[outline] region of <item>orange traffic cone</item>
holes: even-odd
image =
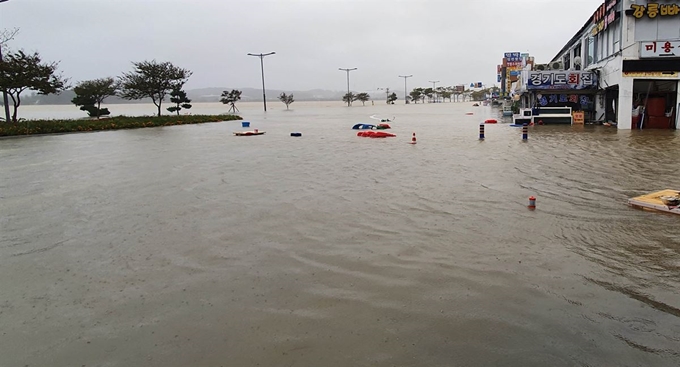
[[[416,144],[417,140],[416,142],[416,136],[415,131],[412,135],[412,138],[410,144]]]

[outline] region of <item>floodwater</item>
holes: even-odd
[[[629,197],[666,188],[680,188],[680,137],[675,131],[618,131],[605,127],[537,126],[530,129],[528,142],[521,142],[521,131],[504,123],[486,126],[486,141],[478,141],[478,123],[499,111],[463,103],[344,107],[339,103],[294,103],[290,112],[273,103],[266,115],[253,104],[241,114],[266,135],[236,138],[230,133],[241,130],[240,121],[132,130],[1,139],[0,149],[0,366],[680,366],[680,217],[637,210],[625,205]],[[375,123],[369,115],[396,116],[392,125],[397,137],[379,140],[358,137],[350,127],[357,122]],[[530,195],[537,197],[537,210],[526,209]],[[304,133],[300,139],[288,136],[294,130]],[[414,131],[418,144],[408,144]]]

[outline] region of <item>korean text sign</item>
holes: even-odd
[[[528,73],[527,84],[527,89],[532,90],[567,89],[573,90],[586,89],[592,89],[597,88],[597,77],[594,73],[586,71],[531,71]]]
[[[680,41],[651,41],[647,42],[641,42],[640,49],[640,58],[661,57],[680,57]]]

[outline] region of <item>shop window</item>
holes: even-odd
[[[603,52],[601,58],[602,59],[606,58],[609,56],[610,46],[610,33],[609,31],[605,31],[602,35]]]
[[[593,37],[588,37],[586,40],[587,47],[586,48],[586,54],[584,58],[583,59],[583,65],[586,66],[593,64],[596,60],[595,55],[596,55],[595,50],[595,38]]]
[[[620,44],[621,34],[621,22],[619,21],[615,23],[613,30],[614,41],[613,42],[613,52],[615,53],[621,50]]]

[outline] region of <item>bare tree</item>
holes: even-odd
[[[4,59],[3,60],[2,51],[3,47],[6,47],[7,42],[13,39],[18,34],[19,30],[17,27],[13,29],[7,29],[0,31],[0,63],[2,63]],[[3,102],[5,113],[5,121],[10,121],[10,114],[8,97],[7,93],[3,90]]]
[[[287,110],[288,110],[290,103],[291,105],[294,101],[294,97],[293,94],[287,95],[283,92],[278,97],[286,106]]]

